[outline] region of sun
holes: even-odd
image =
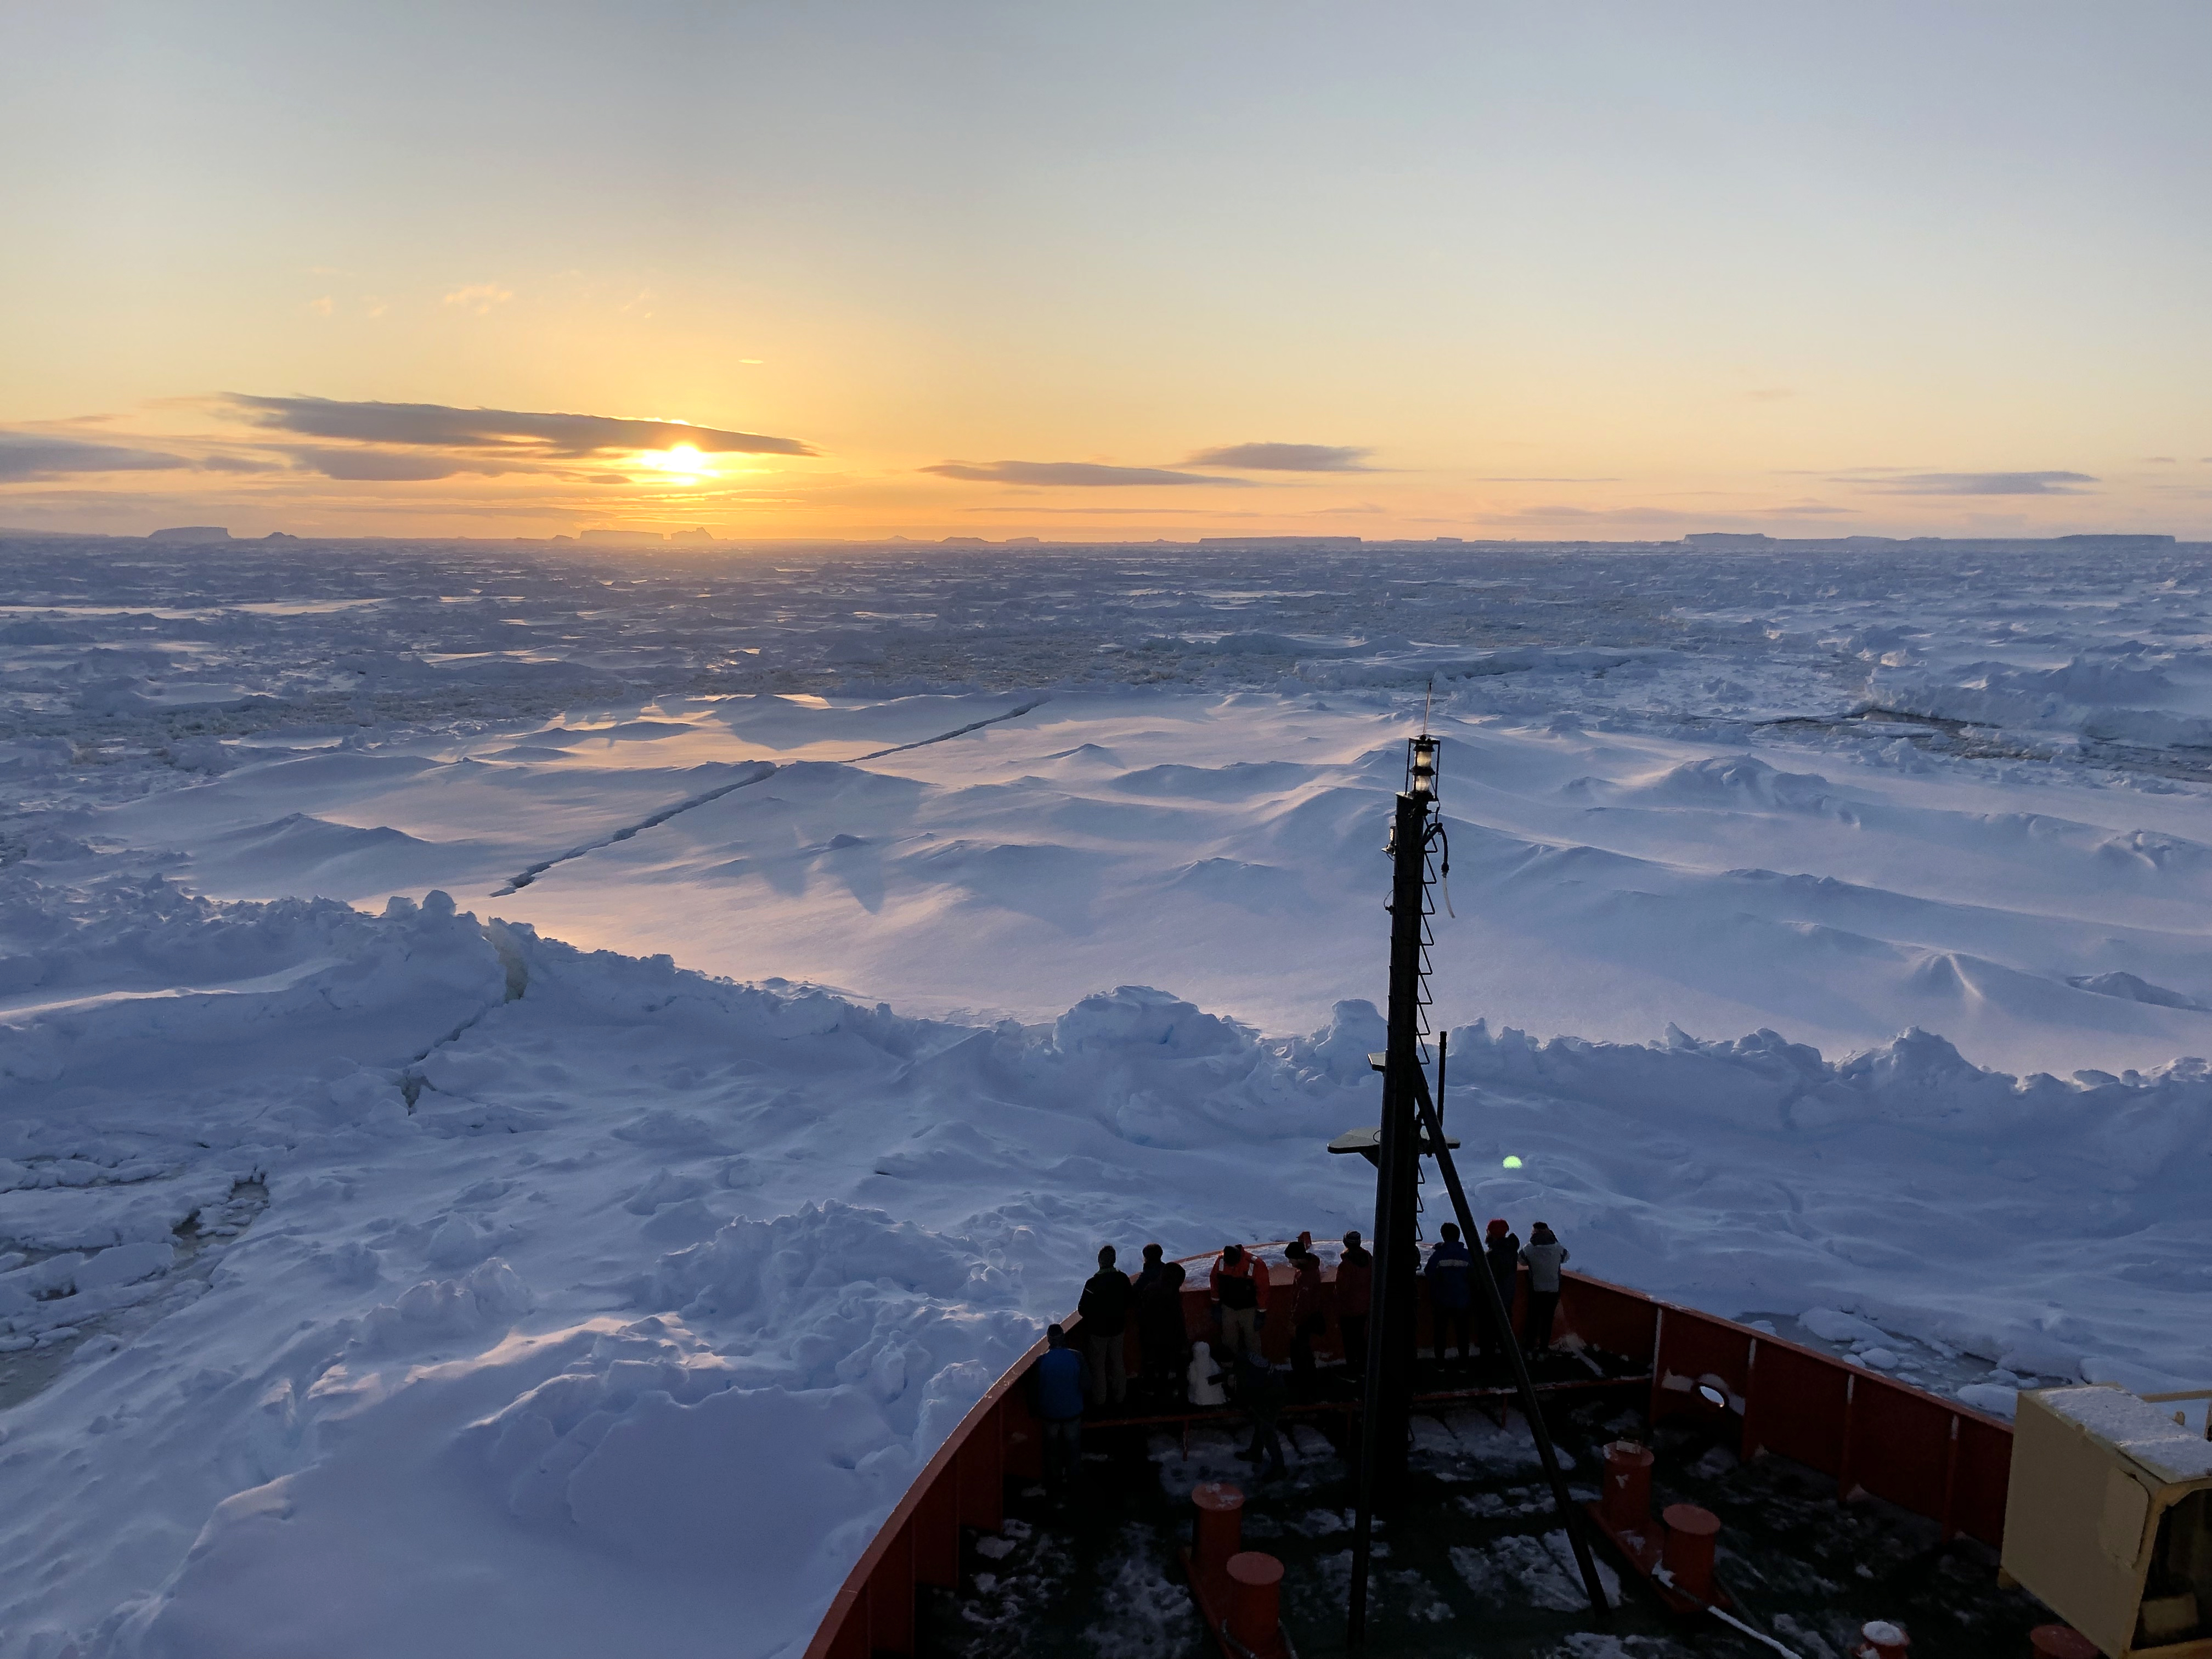
[[[698,481],[714,475],[713,460],[691,444],[678,444],[665,450],[641,452],[637,459],[637,465],[665,474],[672,482],[684,483]]]

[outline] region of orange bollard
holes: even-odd
[[[1277,1559],[1263,1553],[1246,1552],[1231,1557],[1227,1569],[1231,1596],[1229,1626],[1231,1636],[1255,1654],[1272,1654],[1279,1650],[1279,1592],[1284,1567]]]
[[[2036,1627],[2030,1632],[2029,1638],[2033,1659],[2100,1659],[2100,1651],[2092,1641],[2069,1626],[2053,1622]]]
[[[1717,1535],[1720,1528],[1719,1518],[1702,1507],[1684,1504],[1669,1505],[1661,1516],[1668,1530],[1663,1550],[1663,1565],[1680,1589],[1701,1601],[1711,1601],[1713,1595],[1713,1568]]]
[[[1197,1511],[1193,1562],[1200,1572],[1219,1571],[1241,1549],[1241,1511],[1246,1498],[1239,1487],[1229,1481],[1202,1482],[1193,1488],[1192,1499]]]
[[[1853,1650],[1852,1659],[1909,1659],[1910,1638],[1904,1627],[1892,1621],[1873,1620],[1862,1626],[1862,1644]]]
[[[1612,1442],[1604,1448],[1605,1470],[1601,1495],[1601,1512],[1606,1523],[1615,1532],[1640,1531],[1647,1526],[1650,1516],[1650,1486],[1654,1455],[1649,1449],[1633,1441]]]

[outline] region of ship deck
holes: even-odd
[[[1603,1444],[1635,1437],[1654,1449],[1653,1507],[1693,1502],[1720,1517],[1719,1575],[1744,1618],[1803,1659],[1841,1659],[1867,1620],[1884,1618],[1921,1632],[1920,1651],[2014,1659],[2048,1611],[1997,1582],[2011,1426],[1950,1398],[1757,1328],[1571,1271],[1565,1274],[1554,1348],[1531,1365],[1541,1404],[1579,1499],[1594,1498]],[[1250,1437],[1241,1413],[1133,1395],[1127,1410],[1092,1415],[1078,1491],[1055,1503],[1042,1486],[1042,1436],[1024,1382],[1042,1342],[988,1389],[938,1452],[849,1574],[807,1651],[809,1659],[1205,1656],[1223,1651],[1201,1628],[1177,1554],[1191,1536],[1193,1486],[1227,1479],[1246,1491],[1244,1544],[1282,1560],[1284,1627],[1301,1659],[1324,1659],[1343,1650],[1359,1395],[1330,1340],[1309,1389],[1281,1413],[1288,1469],[1270,1481],[1236,1455]],[[1526,1425],[1504,1376],[1429,1356],[1413,1370],[1414,1435],[1407,1487],[1379,1518],[1368,1654],[1510,1656],[1532,1659],[1671,1659],[1672,1655],[1770,1653],[1703,1614],[1668,1613],[1647,1581],[1627,1572],[1609,1620],[1588,1609]],[[1183,1298],[1188,1335],[1210,1334],[1204,1268],[1210,1257],[1194,1257]],[[1143,1353],[1133,1328],[1124,1340],[1134,1390]],[[1624,1565],[1592,1528],[1605,1572],[1622,1577]],[[1286,1338],[1273,1321],[1264,1335],[1278,1359]],[[1279,1289],[1289,1273],[1259,1246]],[[1428,1355],[1429,1321],[1423,1307],[1416,1340]]]
[[[1007,1479],[1001,1527],[963,1535],[957,1585],[921,1590],[914,1651],[947,1659],[1098,1654],[1199,1659],[1219,1650],[1200,1627],[1176,1554],[1191,1540],[1190,1488],[1202,1480],[1234,1480],[1246,1493],[1244,1539],[1284,1562],[1283,1626],[1301,1659],[1342,1653],[1354,1483],[1344,1454],[1356,1419],[1342,1408],[1354,1391],[1341,1367],[1322,1369],[1318,1398],[1285,1411],[1285,1474],[1264,1481],[1237,1455],[1250,1433],[1237,1411],[1134,1410],[1086,1425],[1086,1458],[1075,1491],[1055,1501],[1033,1477]],[[1999,1587],[1993,1549],[1863,1493],[1838,1503],[1834,1479],[1771,1453],[1744,1464],[1727,1420],[1680,1417],[1648,1425],[1649,1375],[1620,1356],[1591,1355],[1613,1375],[1601,1382],[1576,1356],[1553,1355],[1539,1364],[1548,1422],[1569,1457],[1577,1498],[1594,1498],[1601,1444],[1623,1435],[1647,1439],[1657,1454],[1655,1503],[1696,1502],[1723,1518],[1719,1571],[1747,1620],[1808,1659],[1848,1654],[1866,1620],[1887,1618],[1920,1633],[1920,1648],[1968,1659],[2014,1659],[2050,1613],[2030,1596]],[[1521,1413],[1501,1392],[1470,1393],[1464,1370],[1419,1364],[1413,1446],[1407,1492],[1379,1528],[1368,1651],[1389,1655],[1571,1656],[1575,1659],[1772,1652],[1706,1617],[1673,1615],[1597,1540],[1601,1571],[1620,1604],[1604,1623],[1588,1610]]]

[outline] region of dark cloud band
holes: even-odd
[[[177,455],[119,446],[32,434],[0,432],[0,482],[21,482],[81,474],[181,470],[194,467],[196,462]]]
[[[2015,472],[1942,473],[1905,474],[1878,477],[1848,477],[1837,479],[1864,489],[1893,494],[1927,495],[2070,495],[2087,493],[2071,486],[2098,483],[2095,476],[2063,471]]]
[[[1051,487],[1119,487],[1160,485],[1243,485],[1247,481],[1160,468],[1121,466],[1092,463],[1004,460],[985,463],[948,462],[920,469],[927,473],[960,480]]]
[[[272,398],[232,393],[225,401],[257,426],[322,440],[456,450],[495,449],[542,459],[572,459],[689,445],[703,453],[813,455],[815,450],[797,440],[666,422],[582,414],[468,409],[434,404],[343,401],[306,397]]]
[[[1364,463],[1371,451],[1362,447],[1266,441],[1244,443],[1202,451],[1191,458],[1190,464],[1247,470],[1316,472],[1352,472],[1370,471]]]

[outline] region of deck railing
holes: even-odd
[[[1844,1498],[1863,1492],[1937,1522],[1945,1540],[1960,1534],[2001,1546],[2013,1431],[2005,1421],[1820,1352],[1731,1321],[1571,1271],[1565,1273],[1555,1335],[1572,1334],[1591,1347],[1631,1358],[1649,1354],[1650,1420],[1689,1413],[1738,1424],[1741,1457],[1772,1451],[1833,1478]],[[865,1659],[914,1653],[918,1588],[958,1585],[963,1528],[994,1532],[1002,1523],[1006,1477],[1042,1478],[1043,1442],[1024,1384],[1045,1343],[1039,1341],[1008,1370],[963,1417],[884,1523],[836,1595],[804,1659]],[[1209,1286],[1195,1273],[1182,1291],[1186,1331],[1194,1340],[1211,1338]],[[1289,1341],[1286,1322],[1274,1321],[1264,1334],[1272,1358],[1281,1358]],[[1130,1374],[1140,1370],[1140,1347],[1133,1323],[1127,1337]],[[1334,1276],[1324,1276],[1323,1310],[1333,1314]],[[1333,1352],[1334,1321],[1317,1352]],[[1525,1296],[1525,1272],[1515,1301],[1517,1322]]]

